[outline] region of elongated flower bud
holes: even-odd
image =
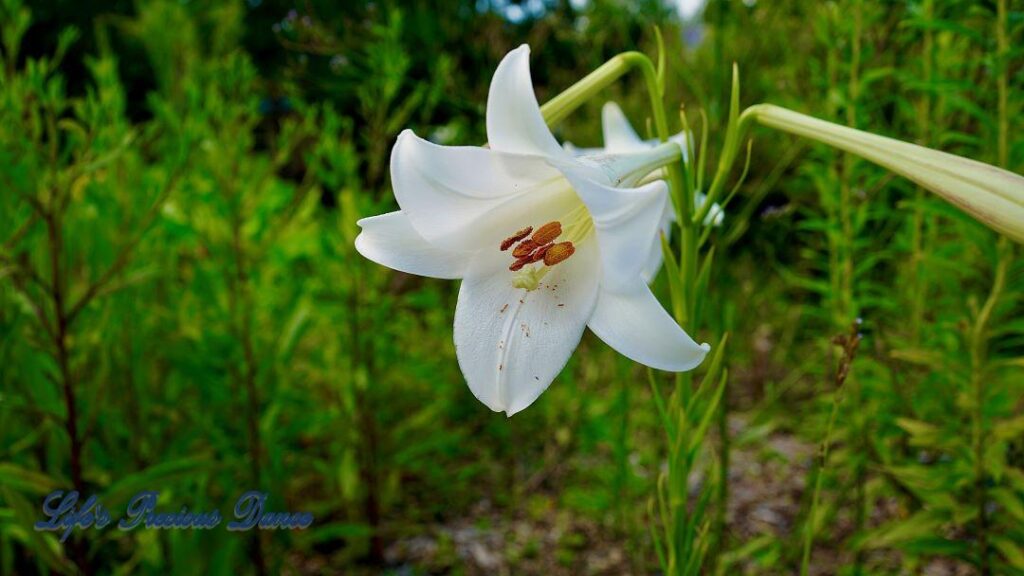
[[[991,228],[1019,242],[1024,244],[1024,177],[987,164],[936,150],[838,125],[772,105],[762,104],[750,107],[744,114],[766,126],[824,143],[857,155],[892,171],[941,196]]]

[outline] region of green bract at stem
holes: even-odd
[[[768,127],[820,142],[861,157],[890,170],[941,196],[989,227],[1020,243],[1024,243],[1024,177],[991,165],[894,139],[835,124],[770,104],[758,104],[746,109],[739,119],[738,130],[742,133],[753,120]],[[710,193],[707,200],[714,201]]]
[[[734,62],[732,73],[732,85],[730,99],[730,106],[725,139],[714,178],[707,194],[705,203],[693,218],[693,222],[698,223],[703,222],[714,203],[719,201],[723,191],[725,182],[734,163],[749,122],[744,117],[739,114],[739,79],[738,68]]]

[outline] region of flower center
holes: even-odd
[[[593,222],[585,206],[581,204],[560,220],[548,222],[535,230],[533,226],[528,226],[505,239],[499,247],[502,252],[512,248],[513,261],[509,268],[513,273],[512,286],[530,291],[538,289],[542,279],[552,267],[570,258],[576,252],[576,245],[588,236],[593,230]]]

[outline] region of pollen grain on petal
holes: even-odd
[[[533,230],[533,226],[528,226],[502,241],[500,248],[501,251],[505,251],[521,240],[527,237]]]
[[[527,239],[514,248],[512,253],[513,257],[519,259],[528,257],[538,246],[533,240]]]
[[[560,242],[549,247],[542,258],[546,266],[553,266],[567,259],[574,254],[575,248],[572,242]]]
[[[542,246],[550,243],[556,239],[562,232],[561,222],[553,221],[542,226],[531,236],[531,240],[539,246]]]

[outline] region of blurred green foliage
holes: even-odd
[[[468,520],[481,532],[496,518],[545,525],[544,536],[504,545],[498,564],[513,572],[586,573],[656,572],[649,506],[663,458],[659,417],[645,373],[590,336],[539,403],[509,421],[486,410],[471,396],[457,369],[450,332],[457,285],[390,272],[359,257],[353,249],[357,218],[393,209],[386,165],[394,137],[408,126],[443,145],[484,142],[483,113],[490,74],[502,55],[522,42],[531,43],[533,80],[543,102],[621,50],[654,51],[654,24],[667,39],[669,103],[707,116],[713,155],[725,121],[729,63],[739,62],[745,104],[766,101],[1004,166],[1019,173],[1024,167],[1022,5],[1009,1],[1001,45],[997,1],[711,1],[699,21],[684,24],[661,2],[304,2],[76,2],[3,0],[0,12],[0,243],[0,573],[380,573],[488,573],[447,526]],[[812,573],[917,574],[944,562],[990,574],[1024,574],[1024,270],[1019,251],[955,209],[872,166],[778,134],[757,131],[749,175],[721,230],[704,315],[709,335],[728,331],[730,380],[716,431],[694,448],[694,482],[704,482],[699,508],[717,518],[703,573],[793,574],[809,539]],[[310,510],[317,521],[305,532],[83,531],[64,544],[32,528],[46,492],[75,487],[118,511],[137,490],[158,489],[167,508],[222,509],[249,488],[267,491],[273,509]],[[829,443],[828,458],[791,459],[791,479],[803,479],[786,528],[751,530],[729,496],[745,489],[727,464],[742,453],[771,462],[779,435],[813,446]],[[582,145],[598,145],[600,102],[592,102],[557,128],[557,135]],[[864,337],[845,385],[836,387],[841,351],[832,341],[858,317]],[[646,96],[634,78],[607,90],[643,128]],[[616,565],[594,568],[583,552],[611,543],[628,551]],[[430,559],[404,559],[397,545],[427,534],[434,543]]]

